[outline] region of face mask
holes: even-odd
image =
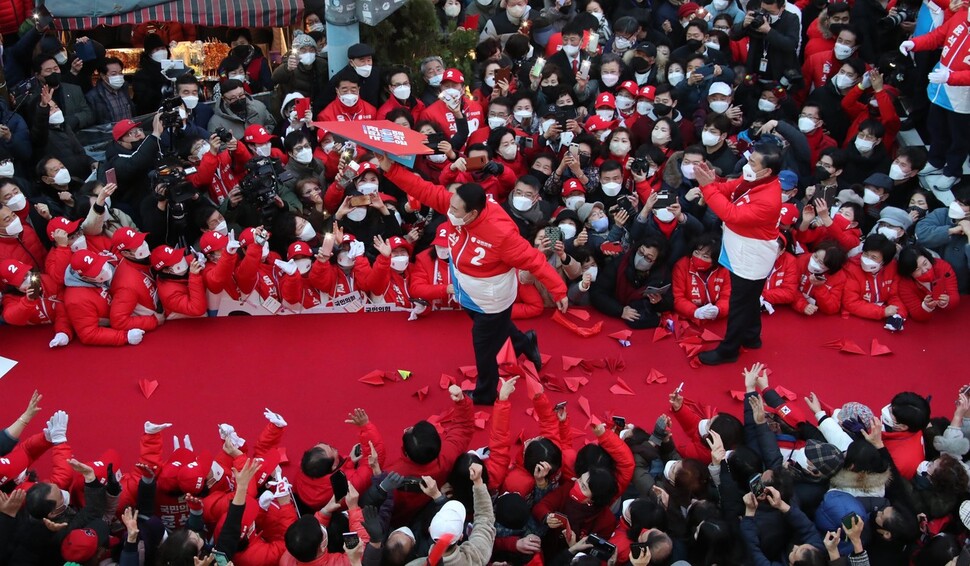
[[[574,196],[572,197],[567,197],[564,201],[567,208],[575,211],[586,202],[585,196]]]
[[[312,150],[309,148],[302,148],[293,156],[295,160],[299,163],[304,164],[309,164],[312,160]]]
[[[748,163],[743,166],[742,175],[743,179],[747,181],[752,182],[756,180],[758,173],[754,171],[750,163]]]
[[[572,58],[576,57],[580,50],[580,47],[575,45],[563,45],[562,48],[563,52],[569,57]]]
[[[927,215],[927,211],[920,207],[916,206],[911,206],[907,208],[907,212],[915,212],[917,216],[917,221],[922,219]]]
[[[590,163],[591,157],[586,155],[580,155],[579,161],[581,169],[586,169]],[[563,136],[564,138],[567,134],[571,134],[571,132],[567,132]],[[569,138],[570,141],[573,138]]]
[[[428,80],[429,85],[435,87],[439,86],[441,82],[443,77],[443,73],[441,74],[437,74],[433,76],[429,79]]]
[[[359,99],[359,95],[350,93],[352,94],[344,94],[339,96],[340,101],[344,106],[351,107],[357,104]]]
[[[327,143],[322,146],[323,151],[325,154],[329,154],[333,148],[335,144],[336,143],[332,141]]]
[[[106,283],[112,279],[114,274],[114,267],[107,263],[102,267],[101,272],[97,276],[93,278],[93,281],[97,283]],[[69,496],[65,498],[65,505],[69,500]]]
[[[304,224],[303,228],[298,236],[301,241],[307,242],[313,240],[317,234],[315,230],[311,224],[308,222]]]
[[[300,274],[304,274],[308,273],[311,267],[312,260],[309,258],[302,258],[294,260]]]
[[[892,163],[888,175],[891,179],[895,181],[899,181],[905,179],[906,175],[902,169],[897,163]],[[0,171],[0,175],[2,175],[2,171]]]
[[[877,233],[882,235],[891,241],[896,241],[898,238],[898,234],[895,229],[886,226],[882,226],[877,229]]]
[[[655,262],[649,260],[645,257],[638,253],[634,256],[634,266],[636,270],[641,271],[647,271],[651,269]]]
[[[521,196],[512,196],[512,207],[519,211],[524,212],[530,210],[533,206],[533,200],[527,197]]]
[[[16,236],[20,234],[23,230],[23,226],[21,221],[19,217],[15,217],[11,223],[5,228],[5,231],[8,236]]]
[[[506,160],[510,161],[516,158],[517,152],[518,147],[515,145],[510,145],[499,148],[498,152],[500,156]]]
[[[235,74],[230,74],[228,75],[228,79],[232,80],[236,80],[242,82],[248,82],[248,78],[246,74],[244,73],[237,73]]]
[[[636,75],[643,75],[642,79],[645,79],[647,74],[650,69],[650,63],[645,59],[641,57],[634,57],[631,62],[631,66],[633,69]],[[638,77],[638,83],[639,81],[640,77]]]
[[[125,84],[125,79],[123,75],[114,75],[108,77],[107,81],[110,87],[116,90],[121,89]]]
[[[58,110],[53,113],[49,115],[49,124],[54,125],[58,125],[63,124],[65,120],[63,112],[64,111]]]
[[[843,44],[836,43],[834,47],[834,54],[837,60],[841,61],[846,59],[851,56],[854,50],[853,48]]]
[[[863,199],[864,203],[868,205],[872,205],[878,203],[880,199],[879,195],[869,188],[864,188],[864,194]]]
[[[725,10],[729,4],[729,0],[715,0],[711,3],[716,10],[721,11]]]
[[[709,101],[709,107],[711,111],[717,114],[722,114],[728,110],[730,105],[729,101],[716,100],[718,101]]]
[[[377,193],[379,189],[379,184],[375,182],[363,182],[358,185],[358,190],[364,195],[368,195]]]
[[[617,156],[624,156],[628,154],[630,150],[630,146],[629,142],[615,140],[610,143],[610,151],[612,155]]]
[[[436,245],[435,250],[438,258],[442,260],[447,260],[450,255],[450,249],[446,246],[442,246]]]
[[[214,230],[214,231],[223,235],[228,235],[228,226],[226,221],[222,219],[217,225]]]
[[[694,164],[687,164],[681,163],[681,170],[683,177],[689,180],[694,180],[695,176],[694,169]]]
[[[271,143],[266,143],[255,146],[255,150],[257,154],[264,157],[268,157],[271,153],[272,147]]]
[[[356,260],[349,256],[349,253],[345,251],[338,252],[337,261],[338,265],[342,267],[350,267],[354,266]]]
[[[627,96],[617,96],[615,100],[618,108],[622,110],[627,110],[633,107],[635,103],[634,99]]]
[[[813,256],[812,256],[809,261],[807,268],[810,273],[817,275],[825,273],[828,269],[822,264]]]
[[[649,177],[653,177],[657,172],[657,168],[652,166],[648,169],[647,176]]]
[[[701,139],[702,143],[705,147],[712,147],[718,144],[720,140],[720,136],[711,132],[707,131],[702,131]]]
[[[601,109],[596,111],[596,113],[599,118],[604,121],[611,121],[614,115],[614,111],[610,109]]]
[[[577,232],[576,227],[571,224],[560,224],[559,227],[562,233],[564,239],[568,240],[574,238]]]
[[[508,7],[506,11],[508,16],[513,19],[517,19],[522,18],[525,13],[525,5],[521,6],[516,6]]]
[[[167,50],[163,49],[161,50],[157,50],[151,53],[150,57],[153,60],[160,63],[168,58]]]
[[[718,51],[720,50],[720,45],[718,42],[714,41],[708,41],[710,42],[705,42],[704,45],[707,49]]]
[[[181,98],[186,108],[193,110],[197,105],[199,101],[199,97],[195,96],[186,96]]]
[[[447,215],[452,225],[457,227],[465,225],[465,218],[456,216],[449,211]]]
[[[842,73],[836,75],[833,79],[833,84],[839,89],[844,91],[852,87],[856,82]]]
[[[531,110],[518,110],[513,112],[513,116],[516,121],[520,123],[531,118],[533,114]]]
[[[148,258],[150,254],[150,249],[147,243],[143,242],[133,253],[134,258],[138,260],[142,260]]]
[[[360,222],[366,217],[367,211],[367,207],[356,207],[351,210],[347,215],[348,219],[355,222]]]
[[[505,118],[493,116],[489,116],[487,120],[488,126],[491,129],[496,129],[505,126],[506,122]]]
[[[816,125],[814,120],[808,117],[801,116],[798,120],[798,127],[801,132],[806,134],[811,132],[816,129]]]
[[[815,169],[815,175],[816,179],[820,180],[824,180],[832,177],[828,170],[821,166],[817,165]]]
[[[603,192],[608,196],[614,197],[620,192],[621,188],[621,184],[616,182],[610,182],[601,184]]]
[[[177,264],[171,267],[171,273],[177,276],[184,275],[188,270],[188,264],[183,256]]]
[[[875,273],[879,271],[881,267],[881,263],[871,259],[866,256],[861,256],[861,266],[862,270],[868,273]]]
[[[672,106],[662,103],[654,103],[654,114],[659,117],[668,115],[672,110]]]
[[[758,109],[764,112],[774,112],[777,108],[777,104],[767,99],[761,98],[758,102]]]
[[[428,160],[433,163],[439,163],[437,164],[443,163],[447,160],[447,156],[443,154],[433,154],[426,156]]]
[[[617,36],[615,40],[614,45],[617,51],[625,51],[631,48],[633,44],[629,38],[621,36]]]
[[[666,479],[673,484],[674,482],[674,477],[673,473],[677,460],[668,460],[665,464],[663,474]]]
[[[608,227],[609,222],[608,218],[603,217],[595,220],[591,220],[590,223],[591,226],[595,232],[605,232]]]
[[[242,99],[234,102],[229,105],[231,111],[240,116],[244,116],[246,114],[247,106],[247,99]]]
[[[648,101],[642,101],[637,103],[637,112],[641,115],[645,115],[649,114],[653,107],[652,103]]]
[[[670,135],[667,133],[657,129],[654,129],[651,133],[651,140],[654,145],[664,145],[670,141]]]
[[[712,266],[712,260],[705,260],[698,257],[692,255],[689,260],[690,265],[692,266],[694,271],[703,272],[709,270]]]
[[[458,16],[462,8],[458,5],[448,5],[444,7],[444,12],[448,17],[453,18]]]
[[[392,89],[392,93],[394,97],[400,100],[406,100],[410,98],[411,93],[411,89],[410,85],[400,85]]]
[[[868,140],[864,140],[857,137],[855,140],[854,144],[857,150],[861,153],[865,153],[870,151],[875,147],[875,142]]]
[[[961,220],[965,218],[966,214],[959,201],[954,201],[949,205],[948,210],[948,218],[955,220]]]
[[[210,144],[206,142],[201,146],[195,156],[201,161],[206,153],[208,153],[211,149]]]
[[[53,178],[54,183],[57,185],[67,185],[71,182],[71,177],[70,172],[65,168],[63,168],[58,170],[58,171]]]
[[[299,57],[299,63],[305,66],[309,66],[313,64],[316,59],[316,53],[302,53]]]
[[[569,495],[572,499],[581,504],[586,504],[589,502],[589,498],[583,493],[579,480],[577,479],[574,483],[570,490]]]
[[[620,75],[611,73],[609,74],[602,74],[601,77],[603,84],[608,87],[613,87],[619,81]]]
[[[4,177],[8,178],[13,176],[15,172],[15,168],[13,162],[7,162],[0,166],[0,177]]]
[[[398,271],[403,271],[408,268],[409,262],[409,256],[395,256],[390,258],[390,265],[393,270]]]
[[[453,100],[460,98],[462,93],[459,89],[455,88],[450,88],[443,91],[443,94],[447,97]]]
[[[16,212],[23,210],[26,207],[27,203],[26,197],[21,193],[19,193],[11,197],[7,202],[7,206],[12,210]]]
[[[72,252],[76,252],[83,249],[86,249],[86,239],[84,235],[81,235],[71,244],[70,248]]]
[[[684,80],[685,74],[679,71],[674,71],[676,72],[669,73],[667,78],[670,85],[675,87],[679,84]]]
[[[288,117],[288,118],[290,122],[296,122],[298,118],[297,112],[294,110],[289,112]]]
[[[361,65],[354,68],[358,75],[362,77],[362,78],[366,78],[370,76],[372,69],[372,65]]]
[[[921,282],[926,283],[931,283],[935,279],[933,270],[930,269],[919,275],[915,276],[915,279]]]
[[[891,431],[894,430],[897,424],[891,410],[891,405],[887,405],[882,408],[881,413],[881,419],[883,424],[886,429]]]

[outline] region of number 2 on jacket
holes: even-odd
[[[476,247],[474,251],[476,255],[470,260],[470,264],[477,266],[482,266],[482,261],[487,251],[482,247]]]

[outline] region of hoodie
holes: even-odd
[[[65,285],[64,302],[70,322],[82,344],[91,345],[118,346],[127,344],[127,331],[109,328],[109,307],[111,298],[107,285],[102,286],[82,280],[72,269],[68,269],[65,274]]]

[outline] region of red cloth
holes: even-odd
[[[775,306],[793,303],[799,295],[798,288],[798,271],[796,259],[792,254],[785,252],[779,256],[771,273],[766,281],[762,296],[765,301]]]
[[[17,33],[21,24],[32,17],[35,5],[33,0],[3,0],[0,4],[0,34],[13,34]]]
[[[47,440],[42,432],[38,432],[24,439],[16,445],[12,451],[0,459],[0,484],[4,484],[10,481],[22,482],[17,478],[31,467],[33,463],[54,446]]]
[[[179,315],[190,317],[200,317],[206,315],[206,294],[204,278],[201,274],[189,274],[188,280],[182,280],[159,278],[158,283],[158,294],[166,316]]]
[[[51,277],[58,287],[64,286],[65,273],[70,264],[72,253],[69,246],[60,246],[54,245],[50,250],[45,261],[44,268],[44,272]]]
[[[18,237],[0,236],[0,259],[14,259],[40,270],[44,269],[47,252],[33,228],[28,225],[24,224],[22,233]]]
[[[489,441],[488,446],[490,451],[489,458],[484,461],[488,474],[488,488],[491,493],[496,493],[503,484],[508,473],[511,461],[511,451],[510,418],[512,405],[510,400],[497,400],[494,406],[490,423]]]
[[[817,163],[820,155],[824,150],[837,147],[837,143],[833,138],[826,134],[822,128],[819,128],[815,131],[805,135],[809,145],[810,153],[810,163],[813,164]]]
[[[909,481],[913,478],[920,463],[925,459],[924,442],[922,431],[911,432],[907,431],[896,432],[888,431],[882,434],[883,441],[902,477]]]
[[[543,313],[545,306],[543,298],[537,287],[533,284],[524,284],[520,281],[518,285],[516,299],[512,307],[512,318],[515,320],[520,320],[538,317]]]
[[[901,277],[898,286],[899,298],[906,308],[907,312],[912,319],[920,321],[929,321],[935,313],[950,311],[958,306],[960,299],[955,275],[951,265],[943,259],[935,259],[932,266],[933,274],[933,279],[928,286],[910,277]],[[938,308],[928,313],[922,306],[923,300],[928,294],[937,300],[943,294],[949,295],[949,303],[946,309]]]
[[[896,138],[901,126],[901,122],[893,104],[893,98],[887,88],[873,94],[878,104],[878,118],[885,128],[885,134],[881,140],[890,156],[894,153]],[[858,85],[844,95],[841,104],[842,108],[852,120],[842,147],[847,148],[852,144],[862,122],[869,118],[869,104],[859,102],[860,97],[867,91]]]
[[[907,311],[898,294],[898,279],[895,259],[876,274],[870,274],[863,271],[860,265],[860,256],[856,256],[850,260],[844,269],[847,279],[843,297],[843,309],[851,314],[863,318],[878,320],[886,319],[885,308],[891,305],[897,306],[899,315],[907,318]]]
[[[727,316],[730,296],[730,274],[724,267],[717,265],[706,275],[690,270],[690,256],[679,259],[675,265],[672,274],[674,302],[674,309],[680,315],[689,319],[694,319],[694,312],[699,307],[709,303],[715,305],[719,311],[717,316],[718,320]]]
[[[544,392],[533,399],[533,410],[538,419],[539,435],[551,441],[563,451],[563,465],[556,477],[571,478],[573,474],[572,464],[575,458],[575,453],[570,459],[571,447],[571,431],[568,420],[561,423],[555,413],[553,405]],[[526,470],[523,465],[524,449],[524,444],[521,450],[517,450],[510,470],[505,481],[504,489],[510,492],[517,493],[525,498],[530,497],[535,485],[533,470]],[[557,478],[550,478],[551,481]]]
[[[813,286],[809,278],[808,264],[813,254],[808,253],[798,256],[796,269],[798,276],[798,294],[792,307],[801,314],[809,303],[808,298],[814,298],[819,313],[830,315],[837,314],[841,307],[843,293],[846,279],[844,269],[834,273],[825,273],[826,279],[824,285]]]
[[[70,323],[82,344],[93,345],[111,345],[118,346],[127,344],[127,332],[107,326],[110,314],[109,301],[110,294],[102,288],[86,286],[80,287],[68,286],[65,291],[64,300]]]
[[[808,40],[805,45],[803,57],[808,58],[819,53],[832,52],[836,42],[834,37],[827,38],[823,37],[819,24],[819,19],[817,18],[806,28],[806,36]]]
[[[707,464],[711,462],[710,448],[701,437],[699,433],[698,426],[702,419],[696,412],[690,410],[685,407],[681,407],[681,409],[676,411],[671,411],[673,417],[685,433],[686,439],[677,442],[676,447],[682,458],[692,458]]]
[[[238,142],[234,152],[223,151],[214,156],[211,152],[206,152],[196,167],[197,172],[185,178],[197,188],[207,190],[209,196],[215,203],[220,204],[229,196],[229,192],[236,187],[247,172],[244,165],[253,157],[244,143]]]
[[[122,330],[139,329],[150,331],[158,327],[158,320],[155,315],[158,298],[156,283],[148,265],[139,264],[123,258],[117,268],[111,283],[111,300],[110,317],[111,327]]]

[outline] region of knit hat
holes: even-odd
[[[701,8],[697,3],[691,2],[686,2],[678,8],[677,15],[678,13],[678,18],[682,18],[689,17],[693,20],[696,14]]]
[[[844,461],[844,454],[835,445],[819,441],[815,439],[808,439],[804,450],[806,459],[824,478],[829,478],[835,475],[842,466]]]
[[[145,56],[150,56],[153,51],[162,47],[166,47],[165,41],[158,35],[154,33],[150,33],[145,38],[143,44],[143,52]]]
[[[313,38],[306,34],[302,33],[298,33],[294,38],[292,44],[292,49],[297,50],[306,47],[312,48],[316,49],[316,42]]]
[[[912,219],[907,212],[902,209],[895,207],[885,207],[880,212],[879,221],[901,229],[905,231],[911,227],[913,223]]]
[[[436,513],[429,526],[429,533],[432,540],[436,540],[445,535],[450,535],[454,537],[453,543],[459,540],[464,531],[466,512],[464,505],[460,502],[455,500],[450,500]]]
[[[842,428],[850,432],[860,432],[862,429],[867,428],[873,417],[873,413],[869,407],[863,404],[856,402],[849,402],[844,404],[841,408],[833,411],[832,418],[836,419]]]
[[[554,222],[557,224],[565,220],[569,220],[574,222],[578,227],[583,223],[579,221],[578,214],[573,210],[567,208],[563,208],[556,216]]]

